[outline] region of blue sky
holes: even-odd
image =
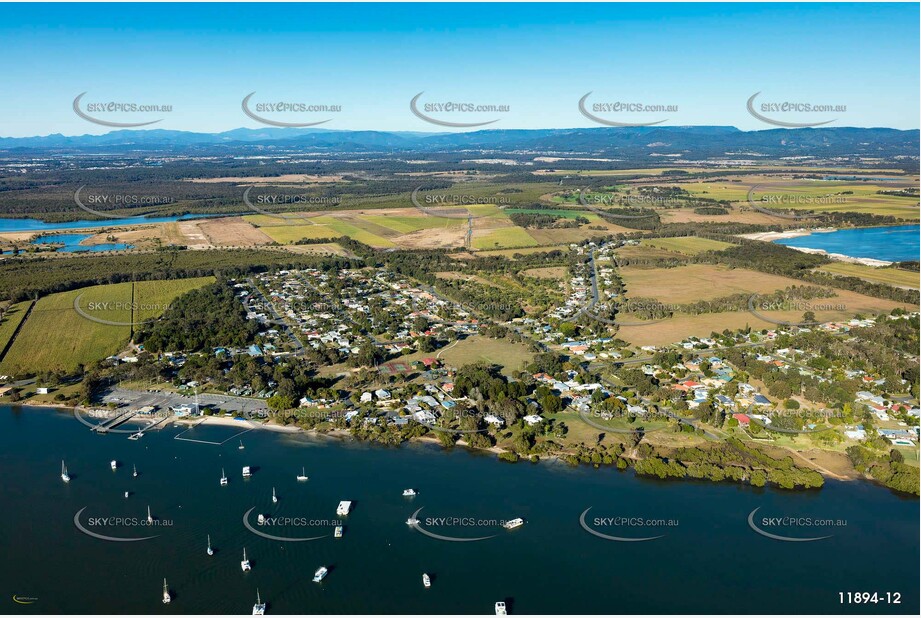
[[[474,121],[502,118],[489,128],[550,128],[598,126],[578,112],[578,99],[591,90],[589,103],[622,101],[677,106],[677,112],[604,117],[637,122],[667,118],[666,125],[730,125],[745,129],[772,129],[746,112],[746,99],[761,90],[760,102],[803,102],[846,106],[844,113],[781,116],[796,121],[837,118],[830,126],[882,126],[906,129],[919,127],[919,5],[913,4],[312,4],[181,4],[0,5],[3,93],[0,99],[0,136],[103,133],[111,130],[79,118],[72,110],[73,98],[86,90],[85,101],[172,105],[171,113],[123,115],[118,120],[164,119],[152,128],[213,132],[261,125],[242,114],[240,100],[255,90],[254,102],[284,101],[342,106],[339,113],[263,116],[297,122],[333,118],[323,128],[430,131],[445,130],[426,123],[410,113],[409,100],[423,90],[424,101],[509,105],[509,113],[437,115],[448,120]]]

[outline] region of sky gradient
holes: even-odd
[[[120,4],[0,5],[0,41],[3,51],[3,95],[0,99],[0,136],[101,134],[113,130],[78,118],[71,106],[76,95],[87,91],[86,101],[172,105],[170,113],[132,115],[129,120],[164,119],[152,128],[213,132],[260,125],[241,112],[241,98],[255,91],[254,101],[284,101],[342,106],[338,113],[265,116],[291,121],[330,120],[323,129],[449,131],[413,116],[408,103],[421,90],[429,102],[455,101],[509,106],[509,113],[455,114],[449,119],[467,121],[501,119],[487,128],[555,128],[599,126],[578,112],[578,99],[592,90],[591,102],[623,101],[677,106],[677,112],[615,116],[636,122],[666,119],[665,125],[729,125],[748,130],[773,128],[746,112],[746,99],[760,91],[759,101],[792,101],[847,106],[844,113],[790,115],[789,120],[837,119],[828,126],[919,128],[919,6],[915,4],[818,4],[364,4],[258,4]]]

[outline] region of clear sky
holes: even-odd
[[[131,116],[131,120],[163,118],[154,128],[214,132],[260,125],[241,112],[241,98],[255,91],[254,101],[282,101],[343,106],[339,114],[284,116],[285,120],[334,118],[323,128],[430,131],[446,130],[418,119],[408,108],[413,95],[425,90],[425,102],[454,101],[510,106],[509,113],[463,116],[462,120],[502,119],[489,128],[555,128],[599,126],[578,112],[578,99],[592,90],[591,102],[624,101],[677,106],[678,112],[632,116],[644,120],[668,118],[667,125],[730,125],[745,129],[772,129],[746,112],[746,99],[761,90],[759,101],[795,101],[847,106],[844,113],[806,115],[806,119],[838,119],[829,126],[919,128],[919,4],[787,4],[147,4],[0,4],[0,43],[3,85],[0,100],[0,136],[103,133],[111,130],[79,118],[71,108],[75,96],[87,91],[86,101],[172,105],[171,113]]]

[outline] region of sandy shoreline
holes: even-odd
[[[830,253],[822,249],[816,249],[804,247],[800,247],[785,245],[791,249],[810,254],[822,255],[836,261],[858,264],[873,267],[886,267],[894,262],[872,258],[855,257],[837,253]],[[742,238],[767,242],[772,242],[776,240],[808,236],[814,233],[828,233],[838,231],[834,228],[818,228],[814,229],[800,229],[781,232],[766,232],[738,235]]]

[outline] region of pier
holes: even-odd
[[[139,413],[137,410],[128,410],[121,413],[114,418],[105,421],[91,428],[91,431],[102,434],[104,434],[132,418]]]

